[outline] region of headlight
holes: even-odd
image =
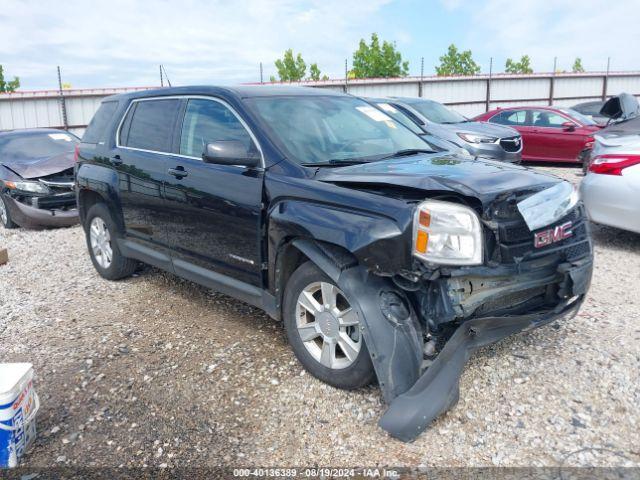
[[[480,135],[465,133],[456,133],[460,138],[469,143],[493,143],[497,142],[498,138],[494,137]]]
[[[454,203],[432,200],[428,200],[419,204],[414,215],[413,238],[413,255],[425,261],[438,264],[459,265],[475,265],[482,264],[483,259],[482,230],[479,218],[475,211],[468,207]]]
[[[8,189],[24,192],[40,194],[45,194],[50,193],[50,189],[45,185],[39,182],[35,181],[6,181],[5,183]]]

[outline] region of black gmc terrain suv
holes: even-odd
[[[359,98],[310,88],[276,87],[180,87],[113,96],[103,101],[77,150],[77,198],[91,259],[99,274],[112,281],[132,274],[139,260],[256,305],[284,323],[288,339],[299,361],[316,377],[339,388],[356,388],[377,380],[390,407],[380,420],[380,426],[401,440],[411,441],[439,414],[458,401],[458,379],[467,359],[477,347],[576,313],[589,287],[592,269],[592,245],[582,205],[573,187],[565,181],[518,166],[434,151],[419,136]]]

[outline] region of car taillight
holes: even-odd
[[[76,145],[74,151],[74,161],[77,162],[78,162],[79,156],[79,145]]]
[[[622,170],[631,166],[640,164],[640,155],[610,154],[595,156],[589,167],[589,171],[597,174],[618,175],[622,175]]]

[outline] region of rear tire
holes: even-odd
[[[372,362],[360,328],[358,317],[351,308],[349,300],[330,278],[311,262],[307,262],[299,267],[291,276],[286,287],[283,305],[284,324],[288,340],[296,356],[307,371],[324,382],[340,389],[354,389],[368,385],[376,379]]]
[[[0,195],[0,221],[4,227],[4,228],[9,229],[17,228],[18,226],[11,218],[7,205],[4,199],[3,195]]]
[[[119,236],[117,227],[106,205],[99,203],[92,206],[87,213],[84,224],[85,234],[90,257],[95,268],[102,277],[109,280],[118,280],[129,276],[136,270],[138,263],[134,260],[123,256],[118,246],[117,240]]]

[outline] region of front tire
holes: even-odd
[[[11,218],[10,214],[3,196],[0,194],[0,221],[4,227],[4,228],[9,229],[17,228],[18,226]]]
[[[110,280],[118,280],[129,276],[137,269],[137,262],[122,255],[117,243],[118,229],[106,205],[99,203],[90,208],[85,219],[84,226],[87,244],[91,260],[98,273],[104,278]]]
[[[352,308],[346,296],[329,277],[311,262],[307,262],[299,267],[291,276],[285,290],[283,310],[286,335],[295,355],[308,372],[324,382],[341,389],[353,389],[365,386],[373,382],[375,378],[375,374],[368,350],[361,332],[359,317]]]

